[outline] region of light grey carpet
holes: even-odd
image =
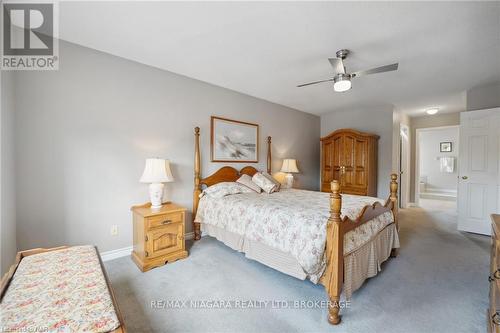
[[[122,258],[105,263],[112,284],[129,332],[348,332],[486,332],[486,312],[488,300],[489,237],[461,233],[456,231],[456,215],[453,210],[453,203],[445,202],[440,203],[424,200],[427,209],[413,208],[400,211],[401,249],[399,256],[384,263],[378,276],[368,280],[353,296],[348,310],[343,311],[342,324],[333,327],[326,322],[327,309],[199,309],[152,308],[151,301],[253,300],[272,301],[325,301],[326,295],[323,288],[308,281],[301,281],[278,272],[254,261],[250,260],[208,236],[191,246],[189,258],[141,274],[129,258]]]

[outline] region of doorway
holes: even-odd
[[[458,180],[459,132],[459,126],[446,126],[444,127],[425,128],[416,130],[415,193],[415,204],[423,208],[450,210],[456,211]]]

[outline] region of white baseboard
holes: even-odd
[[[106,262],[107,261],[113,260],[122,257],[129,256],[133,250],[133,246],[129,246],[124,248],[107,251],[100,253],[102,261]]]
[[[414,202],[408,202],[407,205],[407,207],[417,207],[416,203]]]
[[[100,253],[102,261],[104,262],[112,260],[130,255],[133,249],[133,246],[129,246],[127,247],[113,250],[107,251]],[[185,234],[185,238],[186,240],[190,240],[194,239],[194,232],[190,232]]]

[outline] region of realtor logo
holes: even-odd
[[[58,70],[58,46],[57,3],[53,2],[24,2],[16,1],[14,2],[3,2],[1,6],[2,12],[1,14],[3,23],[1,62],[1,70]]]

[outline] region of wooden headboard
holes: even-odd
[[[211,186],[221,182],[235,182],[242,174],[246,174],[252,176],[259,171],[251,166],[246,166],[239,171],[231,166],[224,166],[219,169],[214,173],[208,177],[200,180],[200,186]]]
[[[241,175],[245,174],[252,176],[259,171],[254,166],[245,166],[239,171],[233,167],[229,166],[223,166],[211,175],[205,178],[201,178],[201,164],[200,141],[200,128],[196,126],[194,131],[195,137],[195,149],[194,172],[193,210],[192,212],[193,224],[193,228],[195,235],[195,241],[201,238],[199,223],[194,222],[199,202],[199,195],[201,194],[203,186],[211,186],[223,182],[235,182]],[[271,147],[271,136],[267,136],[267,171],[270,175],[272,171],[271,166],[272,162]]]

